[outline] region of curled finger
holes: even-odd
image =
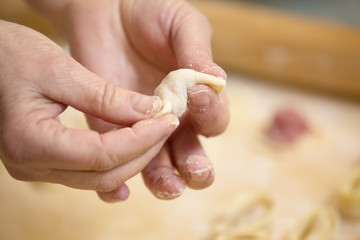
[[[100,199],[106,202],[110,203],[124,201],[129,197],[130,193],[130,191],[127,185],[125,184],[126,183],[122,184],[114,190],[110,192],[97,192],[98,195]]]
[[[230,117],[227,97],[226,97],[225,93],[218,94],[212,89],[207,86],[203,85],[194,85],[188,92],[188,108],[190,113],[192,124],[196,132],[203,135],[207,137],[214,136],[218,135],[225,131],[229,121]]]
[[[210,160],[206,155],[196,134],[191,127],[191,125],[187,125],[179,130],[171,141],[171,145],[170,146],[174,162],[180,174],[190,188],[197,189],[202,189],[207,187],[211,185],[215,179],[215,175],[213,166]]]
[[[174,168],[172,164],[171,160],[166,148],[162,148],[158,155],[150,162],[142,172],[143,177],[145,184],[150,190],[157,198],[165,200],[169,200],[174,199],[182,195],[185,188],[185,184],[182,178],[178,175],[174,173]]]

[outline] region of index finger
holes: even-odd
[[[114,168],[131,160],[143,154],[164,138],[169,136],[174,131],[178,124],[176,116],[169,114],[157,119],[150,119],[142,121],[129,128],[124,128],[115,130],[102,134],[95,131],[84,129],[76,129],[66,128],[57,121],[53,119],[41,120],[36,127],[30,128],[22,135],[22,141],[20,141],[20,146],[23,150],[18,162],[25,162],[32,167],[43,169],[44,168],[68,170],[104,171]],[[22,161],[27,158],[31,158],[31,161]]]

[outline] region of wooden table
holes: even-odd
[[[231,121],[227,132],[218,138],[202,140],[204,145],[215,166],[217,174],[214,186],[202,191],[186,190],[182,197],[173,201],[159,201],[146,190],[139,175],[128,182],[132,192],[129,200],[120,204],[106,204],[100,201],[94,192],[76,190],[57,185],[20,182],[12,179],[1,165],[0,170],[0,240],[22,239],[33,240],[44,239],[61,240],[164,239],[206,239],[212,231],[213,221],[228,211],[236,197],[246,191],[261,191],[270,196],[275,203],[274,216],[271,226],[273,239],[282,238],[298,224],[301,218],[319,206],[336,206],[336,195],[339,188],[345,183],[355,166],[360,166],[360,106],[356,103],[268,85],[264,80],[301,86],[357,98],[359,94],[359,69],[360,37],[358,29],[306,19],[302,17],[249,5],[235,5],[222,2],[204,1],[195,3],[209,18],[214,28],[214,57],[222,66],[233,71],[258,76],[256,80],[234,75],[229,77],[227,89],[231,104]],[[286,148],[276,148],[264,138],[264,131],[276,109],[283,106],[295,107],[304,114],[312,130],[295,144]],[[340,240],[354,240],[360,237],[360,222],[342,221]],[[65,125],[72,127],[86,127],[82,115],[70,108],[61,117]],[[43,20],[35,20],[34,28],[43,24]],[[29,19],[35,14],[26,7],[25,14],[31,12]],[[2,7],[2,13],[14,20]],[[20,17],[16,21],[29,23]],[[50,33],[46,28],[38,29]],[[14,0],[12,4],[20,3]]]
[[[212,231],[214,220],[223,215],[231,208],[236,197],[247,191],[261,191],[268,195],[275,202],[274,216],[271,226],[274,239],[278,239],[294,228],[305,215],[320,206],[336,206],[336,192],[348,179],[355,166],[360,166],[360,106],[357,104],[274,87],[257,81],[236,76],[230,76],[227,89],[231,103],[231,122],[225,134],[216,138],[203,140],[204,147],[214,163],[216,171],[216,180],[213,186],[205,190],[197,191],[187,189],[182,197],[173,201],[163,201],[155,199],[144,186],[141,178],[137,176],[128,182],[132,192],[129,201],[117,204],[106,204],[100,201],[94,192],[76,190],[57,185],[20,182],[12,179],[7,173],[4,168],[0,166],[0,240],[20,239],[34,240],[42,239],[63,240],[128,239],[164,239],[181,240],[186,239],[205,240]],[[264,131],[275,110],[284,106],[290,106],[295,108],[305,116],[312,130],[292,146],[282,148],[276,148],[267,142]],[[360,236],[360,221],[343,223],[339,240],[353,240]],[[81,114],[71,109],[63,114],[61,118],[64,124],[71,127],[85,127],[85,122]]]

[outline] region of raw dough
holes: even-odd
[[[269,238],[269,234],[267,230],[272,214],[273,204],[271,200],[268,196],[261,193],[250,193],[244,192],[237,197],[230,210],[230,211],[225,218],[214,226],[215,233],[211,239],[215,240],[250,239],[264,240]]]
[[[290,236],[289,240],[331,240],[336,239],[338,229],[339,219],[337,214],[335,210],[327,207],[323,207],[318,209],[308,216],[296,230]]]
[[[215,236],[212,240],[268,240],[270,239],[268,235],[265,233],[244,233],[246,234],[242,234],[233,236],[225,235],[227,234],[219,235]]]
[[[349,218],[353,218],[360,219],[360,169],[358,169],[355,173],[343,187],[341,188],[340,193],[339,205],[340,211],[342,215]]]
[[[207,85],[212,88],[218,93],[222,92],[225,86],[225,80],[216,77],[208,74],[202,73],[189,69],[181,69],[174,71],[170,72],[163,80],[160,85],[156,88],[154,94],[162,99],[163,105],[161,110],[155,117],[161,116],[167,113],[172,113],[179,117],[185,112],[187,105],[187,90],[191,88],[194,84],[203,84]]]

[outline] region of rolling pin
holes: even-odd
[[[246,4],[233,1],[202,1],[198,0],[190,2],[207,16],[213,28],[213,42],[212,42],[214,58],[217,63],[229,71],[237,72],[273,82],[305,88],[353,98],[360,99],[360,28],[343,24],[332,22],[328,20],[311,18],[306,16],[278,10],[253,4]]]
[[[235,1],[215,0],[191,0],[190,2],[206,15],[210,21],[214,31],[212,44],[215,61],[228,71],[236,72],[277,83],[291,85],[353,98],[360,99],[360,28],[350,26],[325,20],[311,18],[301,15],[252,4],[239,3]],[[4,9],[0,8],[0,15],[2,19],[16,22],[30,26],[56,40],[60,43],[64,41],[63,37],[41,16],[25,5],[23,1],[17,0],[4,0]]]

